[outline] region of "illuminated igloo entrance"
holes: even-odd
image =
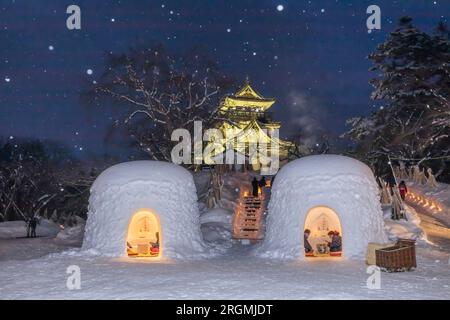
[[[326,257],[330,256],[335,257],[340,257],[342,253],[342,233],[341,224],[338,216],[335,211],[328,207],[324,206],[318,206],[309,210],[306,217],[304,225],[304,238],[305,256],[310,257]]]
[[[196,189],[192,175],[188,170],[171,163],[156,161],[133,161],[117,164],[107,169],[98,176],[91,188],[91,194],[89,200],[89,209],[82,249],[101,255],[110,256],[134,256],[157,257],[168,259],[191,259],[208,254],[201,235]]]
[[[332,241],[327,232],[338,231],[341,238],[341,256],[345,259],[364,259],[369,242],[385,243],[387,239],[384,228],[383,214],[379,197],[379,189],[372,171],[367,165],[355,159],[339,155],[315,155],[304,157],[290,162],[281,168],[274,180],[266,220],[265,236],[263,242],[255,251],[258,256],[274,258],[293,259],[305,259],[304,231],[307,227],[314,233],[321,221],[328,225],[321,230],[321,238],[325,232],[329,240],[323,237],[322,242]],[[340,255],[336,250],[335,255]]]
[[[131,257],[158,257],[162,249],[161,240],[161,228],[159,220],[157,216],[149,210],[144,209],[136,212],[131,219],[128,229],[127,240],[127,254]]]

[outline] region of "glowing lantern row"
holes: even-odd
[[[408,195],[409,198],[416,203],[426,208],[428,207],[430,209],[438,211],[436,212],[441,212],[442,210],[442,208],[437,204],[439,203],[434,202],[431,200],[422,196],[417,195],[411,192],[409,192]]]

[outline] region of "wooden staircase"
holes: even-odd
[[[255,241],[262,240],[264,236],[263,231],[264,206],[264,196],[262,193],[259,197],[249,196],[242,196],[238,207],[234,215],[233,228],[233,239],[242,240],[250,240]]]

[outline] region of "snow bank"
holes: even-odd
[[[57,234],[56,239],[69,243],[81,243],[84,237],[85,223],[81,223],[71,227],[67,227],[62,230]]]
[[[450,185],[443,183],[438,183],[437,187],[433,188],[427,185],[419,185],[409,181],[407,183],[409,192],[406,199],[407,203],[414,207],[418,208],[427,212],[427,213],[449,225],[450,225]]]
[[[219,249],[217,250],[224,251],[232,246],[231,241],[232,233],[230,229],[221,224],[209,223],[207,224],[202,224],[201,228],[203,236],[203,239],[211,245],[214,250]]]
[[[228,210],[221,208],[214,208],[207,211],[203,214],[202,214],[200,218],[200,222],[201,224],[210,223],[218,223],[224,225],[230,226],[231,228],[232,220],[232,212]]]
[[[378,187],[372,172],[370,168],[361,162],[351,158],[337,155],[317,155],[306,157],[290,162],[281,169],[274,180],[271,197],[268,208],[269,212],[266,219],[266,234],[263,243],[257,250],[257,254],[264,257],[283,258],[303,258],[304,254],[303,241],[304,224],[308,213],[311,209],[319,206],[331,209],[338,215],[341,227],[343,246],[343,257],[348,258],[363,258],[369,242],[376,242],[385,243],[387,239],[384,229],[383,215],[380,204]]]
[[[9,239],[13,238],[26,237],[27,233],[27,226],[26,222],[22,221],[8,221],[0,223],[0,239]],[[54,238],[61,229],[57,224],[50,220],[44,219],[40,219],[38,224],[36,228],[36,235],[39,237],[47,237]]]
[[[409,207],[406,207],[406,216],[408,220],[391,220],[391,207],[387,207],[383,210],[384,217],[385,227],[388,237],[391,242],[395,242],[398,238],[405,239],[409,239],[419,241],[427,241],[426,236],[423,231],[420,225],[421,221],[418,215],[415,210]]]
[[[232,225],[233,213],[238,205],[241,193],[251,190],[251,184],[252,176],[247,172],[227,172],[222,175],[223,183],[220,198],[212,209],[208,209],[206,204],[208,192],[211,184],[210,180],[211,176],[211,172],[195,172],[194,177],[198,193],[199,203],[199,209],[201,213],[200,219],[202,235],[212,252],[219,253],[224,253],[233,246],[232,231]]]
[[[103,255],[122,256],[126,254],[126,240],[129,223],[136,212],[142,209],[148,210],[155,214],[160,223],[161,239],[161,255],[170,258],[189,258],[204,253],[204,247],[201,237],[196,191],[192,175],[186,170],[179,166],[170,163],[154,161],[136,161],[118,164],[106,170],[97,178],[92,187],[89,202],[89,209],[83,245],[84,250],[95,250]]]
[[[207,211],[201,215],[200,220],[203,239],[215,248],[223,251],[231,247],[232,229],[232,212],[228,210],[221,208],[214,208]]]
[[[0,239],[8,239],[27,236],[26,235],[26,223],[23,221],[6,221],[8,222],[4,222],[0,223]]]

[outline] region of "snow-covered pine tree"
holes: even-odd
[[[426,128],[428,130],[427,135],[429,138],[427,153],[431,155],[437,155],[441,154],[441,157],[450,156],[450,33],[446,23],[440,22],[433,37],[434,51],[437,58],[433,70],[432,82],[430,84],[435,103],[430,106],[430,117],[428,125]],[[450,174],[448,168],[450,165],[450,159],[441,158],[439,167],[433,166],[437,170],[437,175],[446,175],[445,179],[450,181]],[[447,168],[445,165],[447,162]]]
[[[383,173],[389,169],[386,165],[387,156],[402,158],[425,159],[449,155],[448,106],[449,86],[449,56],[450,50],[447,27],[441,23],[438,27],[438,32],[432,36],[425,33],[414,27],[410,17],[404,17],[400,19],[399,26],[395,31],[391,32],[387,40],[378,46],[375,52],[368,56],[375,63],[371,70],[378,73],[377,77],[370,82],[374,88],[372,99],[384,101],[385,105],[367,118],[355,118],[347,121],[353,128],[346,134],[358,142],[357,151],[360,155],[364,154],[367,160]],[[428,163],[438,173],[442,173],[449,163],[442,160],[436,168],[436,162]]]

